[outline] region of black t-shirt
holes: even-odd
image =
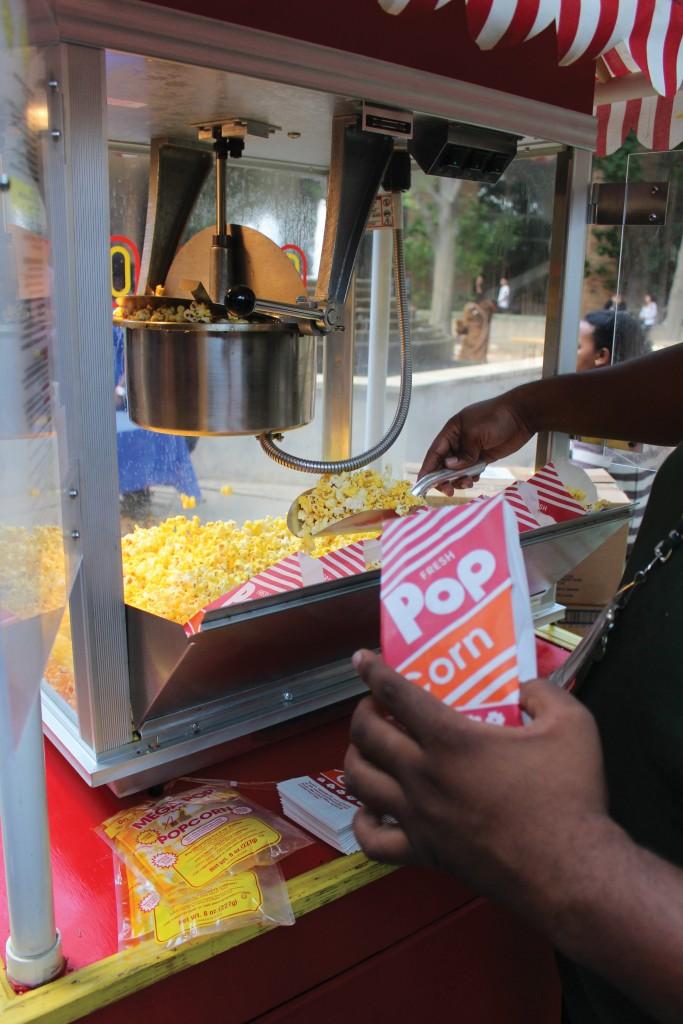
[[[614,628],[604,659],[592,667],[578,695],[595,716],[602,739],[611,815],[637,843],[683,868],[683,545],[677,548],[665,564],[658,564],[642,588],[635,593]],[[654,1020],[593,974],[561,958],[560,965],[569,1024],[652,1024]],[[625,581],[651,560],[656,543],[675,527],[683,514],[683,444],[670,455],[657,475],[645,516],[625,572]]]

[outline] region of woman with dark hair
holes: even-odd
[[[651,352],[651,347],[638,322],[635,318],[626,313],[613,310],[600,310],[589,313],[580,321],[579,338],[576,368],[578,372],[624,361]]]

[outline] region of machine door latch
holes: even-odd
[[[588,223],[595,225],[618,225],[660,226],[665,224],[666,218],[669,184],[665,181],[658,182],[633,182],[623,183],[601,182],[592,185],[588,211]]]

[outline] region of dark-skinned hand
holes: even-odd
[[[418,477],[443,468],[461,469],[480,461],[492,462],[514,452],[527,442],[533,434],[514,398],[514,392],[497,398],[477,403],[467,407],[447,421],[428,449]],[[440,490],[451,496],[456,488],[472,487],[472,478],[466,478],[459,481],[441,485]]]
[[[532,720],[526,727],[497,727],[468,719],[388,668],[381,657],[364,650],[356,655],[353,662],[372,693],[357,706],[351,725],[351,741],[344,764],[348,788],[365,804],[355,817],[354,830],[364,852],[372,859],[396,864],[409,862],[444,869],[482,893],[515,905],[524,900],[525,916],[533,911],[534,890],[552,888],[554,866],[571,853],[575,836],[594,819],[606,818],[606,795],[599,736],[592,716],[577,700],[542,679],[523,685],[522,705]],[[380,821],[386,815],[396,818],[396,826]]]

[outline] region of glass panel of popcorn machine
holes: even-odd
[[[0,24],[0,139],[2,143],[2,186],[0,196],[0,338],[4,366],[0,381],[0,716],[0,743],[17,743],[43,677],[73,707],[74,693],[67,600],[80,563],[78,547],[70,533],[65,483],[69,473],[55,341],[50,247],[42,142],[49,121],[45,95],[46,66],[42,49],[30,43],[32,31],[22,5],[15,5]],[[33,16],[43,15],[46,33],[51,23],[50,15],[38,5]]]
[[[404,432],[382,462],[394,478],[413,478],[434,435],[457,408],[541,376],[556,163],[554,151],[520,147],[520,153],[495,184],[425,175],[413,161],[411,190],[405,197],[405,247],[415,366],[412,406]],[[218,114],[259,100],[273,122],[259,139],[247,131],[243,158],[226,160],[226,224],[267,239],[298,275],[294,295],[314,295],[323,241],[332,119],[339,110],[336,97],[307,93],[303,103],[295,90],[194,68],[192,80],[181,65],[114,55],[108,58],[109,136],[129,143],[110,145],[110,203],[113,301],[143,290],[145,281],[138,281],[149,189],[150,138],[170,136],[196,148],[198,118],[212,101]],[[116,412],[124,587],[126,603],[183,623],[207,604],[303,546],[288,530],[284,518],[293,499],[316,482],[316,476],[284,469],[266,456],[253,436],[184,436],[141,429],[128,415],[124,367],[124,334],[113,319],[112,381]],[[199,278],[207,286],[208,259],[182,260],[204,239],[206,253],[217,225],[216,176],[212,166],[179,235],[173,265],[161,278],[159,301],[168,298],[167,319],[182,279]],[[368,364],[372,230],[361,244],[355,275],[355,350],[352,451],[357,452],[380,437],[364,438]],[[284,448],[298,456],[320,460],[323,450],[322,381],[318,376],[316,414],[308,425],[286,433]],[[399,332],[392,297],[384,428],[391,422],[398,399]],[[530,444],[514,457],[517,465],[532,467],[535,452]],[[316,541],[315,555],[349,541],[339,537]],[[323,495],[324,502],[337,501],[337,492]]]
[[[540,378],[542,372],[556,161],[555,155],[529,155],[521,150],[495,184],[431,176],[414,167],[411,190],[406,199],[406,266],[409,288],[415,372],[411,408],[404,434],[385,458],[395,475],[414,478],[435,435],[452,415],[470,403],[494,397],[518,385]],[[386,395],[385,423],[398,395],[399,338],[393,318],[389,343],[389,382]],[[529,469],[534,466],[535,444],[530,443],[502,463]],[[358,336],[356,373],[361,376],[367,368],[367,330]]]

